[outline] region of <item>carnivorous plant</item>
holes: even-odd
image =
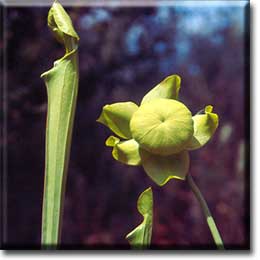
[[[54,62],[54,67],[41,75],[45,82],[47,88],[48,104],[46,134],[45,178],[42,214],[42,235],[41,242],[44,247],[52,246],[56,247],[60,239],[62,221],[63,203],[70,152],[71,140],[78,88],[78,82],[79,78],[78,71],[78,45],[79,37],[74,28],[71,20],[69,16],[58,1],[55,1],[48,13],[48,25],[55,37],[65,48],[65,55]]]
[[[116,103],[104,106],[101,114],[97,121],[108,127],[116,136],[112,135],[108,137],[105,143],[107,146],[112,147],[112,155],[115,160],[128,165],[137,166],[142,166],[147,175],[157,184],[161,186],[165,185],[171,179],[179,179],[184,180],[187,178],[191,188],[198,199],[206,216],[211,232],[216,243],[219,248],[223,248],[223,244],[217,228],[205,201],[199,190],[188,171],[190,166],[189,152],[203,147],[211,138],[214,134],[218,126],[218,115],[213,112],[213,108],[210,104],[197,114],[193,116],[191,112],[187,106],[179,100],[179,94],[181,79],[178,75],[171,75],[166,78],[146,94],[143,98],[139,106],[132,101]],[[148,205],[152,208],[152,202]],[[135,242],[139,244],[138,238]]]

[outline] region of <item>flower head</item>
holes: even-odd
[[[134,102],[120,102],[104,106],[101,114],[97,121],[105,125],[119,137],[111,136],[105,141],[107,146],[113,147],[112,154],[114,159],[128,165],[142,165],[145,171],[154,182],[161,186],[168,182],[170,179],[175,178],[184,180],[188,172],[190,160],[188,151],[197,149],[203,146],[210,140],[218,126],[218,115],[212,112],[213,106],[206,106],[202,113],[198,113],[193,117],[191,112],[183,103],[178,100],[181,80],[179,76],[175,75],[171,75],[165,79],[145,95],[139,107]]]

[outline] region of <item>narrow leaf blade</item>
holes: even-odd
[[[63,43],[66,50],[65,55],[60,59],[54,62],[54,67],[41,75],[45,82],[47,88],[48,102],[46,133],[45,179],[44,188],[42,216],[42,245],[45,247],[55,247],[59,242],[61,231],[61,222],[63,207],[63,202],[69,158],[73,125],[75,110],[78,88],[78,68],[77,51],[78,37],[75,35],[68,35],[64,28],[71,28],[72,24],[70,19],[61,5],[56,0],[49,12],[49,20],[52,16],[52,24],[48,26],[56,33],[56,37]],[[57,15],[64,24],[58,26],[55,22],[57,19]]]
[[[133,249],[145,249],[149,247],[151,243],[152,232],[153,218],[153,195],[151,187],[147,189],[139,196],[137,204],[137,208],[139,212],[143,216],[143,220],[141,224],[137,226],[134,230],[127,234],[126,238],[130,244]]]

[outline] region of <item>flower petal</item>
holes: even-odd
[[[145,95],[141,103],[141,105],[154,99],[159,98],[175,99],[178,100],[178,94],[180,89],[181,79],[178,75],[171,75],[166,78]]]
[[[142,162],[143,167],[145,171],[152,180],[157,184],[161,186],[167,183],[170,179],[174,178],[184,180],[188,172],[189,168],[189,155],[187,151],[183,151],[177,154],[166,156],[161,156],[149,153],[143,149],[140,149],[140,154]]]
[[[113,147],[119,142],[120,142],[120,139],[114,136],[111,136],[107,138],[106,143],[105,141],[106,146]]]
[[[194,124],[194,133],[192,138],[187,148],[189,150],[194,150],[199,148],[206,144],[211,138],[215,132],[218,126],[218,115],[214,113],[212,113],[214,107],[209,105],[205,107],[205,114],[198,114],[192,117]]]
[[[141,164],[141,160],[139,152],[139,144],[133,139],[132,139],[125,141],[120,141],[120,139],[116,137],[112,136],[110,136],[106,141],[106,145],[109,146],[113,147],[112,155],[114,159],[128,165],[132,165],[134,166],[139,165]]]
[[[99,122],[105,125],[109,128],[116,134],[122,138],[126,139],[131,138],[131,134],[129,125],[130,121],[131,118],[133,114],[138,108],[138,107],[135,103],[131,102],[118,102],[120,103],[116,103],[109,105],[105,105],[102,110],[102,112],[100,116],[97,120]]]

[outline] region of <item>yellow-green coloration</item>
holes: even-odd
[[[103,107],[103,110],[98,120],[97,121],[107,126],[116,134],[120,137],[126,139],[131,138],[131,134],[129,124],[129,122],[133,114],[138,108],[138,107],[135,103],[131,102],[122,102],[120,103],[116,103],[111,105],[107,105]]]
[[[112,153],[112,154],[114,158],[115,159],[123,163],[127,163],[129,165],[139,165],[141,164],[141,160],[139,152],[139,146],[137,142],[133,139],[131,139],[129,140],[115,143]]]
[[[137,204],[137,208],[139,212],[143,217],[143,220],[141,224],[137,226],[134,230],[129,233],[126,237],[132,247],[132,248],[139,249],[144,249],[148,248],[151,242],[152,233],[153,213],[153,196],[152,189],[148,188],[139,196]]]
[[[190,162],[189,155],[189,150],[194,150],[202,147],[212,138],[218,126],[218,115],[213,112],[213,107],[209,105],[201,112],[193,116],[190,111],[183,103],[178,100],[181,80],[179,76],[175,75],[171,75],[157,85],[145,95],[139,107],[134,102],[122,102],[104,106],[101,115],[97,121],[105,125],[120,137],[110,136],[106,141],[107,146],[113,147],[112,154],[114,159],[128,165],[142,165],[148,176],[157,184],[161,186],[165,185],[172,178],[184,180],[187,176],[189,169]],[[144,217],[144,221],[134,230],[128,234],[127,238],[133,248],[146,248],[150,243],[151,237],[151,233],[147,233],[152,227],[146,211],[142,210],[140,205],[143,205],[145,209],[151,208],[150,212],[152,212],[152,199],[148,200],[142,199],[142,194],[138,201],[138,210]],[[207,221],[213,237],[218,248],[224,248],[222,241],[214,221],[207,207],[205,199],[202,204],[202,196],[191,180],[191,176],[188,174],[188,181],[194,193],[199,200],[207,219]],[[121,141],[119,137],[126,139]]]
[[[133,115],[130,122],[130,127],[133,138],[139,143],[140,147],[153,154],[164,155],[168,155],[175,154],[183,150],[183,147],[186,147],[193,134],[193,125],[192,114],[185,105],[178,101],[169,99],[158,98],[146,103],[139,108]]]
[[[209,141],[218,126],[218,115],[214,113],[212,113],[213,107],[211,106],[206,106],[205,110],[205,114],[196,115],[193,117],[194,125],[194,134],[188,147],[189,151],[190,150],[198,149]]]
[[[187,151],[183,151],[179,153],[166,156],[162,156],[153,154],[146,151],[142,149],[140,151],[140,155],[142,163],[144,169],[153,181],[162,186],[163,185],[173,178],[184,180],[189,169],[189,155]]]
[[[69,158],[73,125],[76,103],[78,88],[78,53],[77,53],[79,37],[73,27],[70,17],[59,3],[55,1],[50,10],[48,16],[48,25],[54,34],[55,38],[65,46],[65,55],[54,63],[53,68],[41,75],[45,82],[47,88],[48,102],[48,107],[46,133],[46,148],[44,192],[42,212],[42,236],[41,240],[43,247],[55,247],[58,243],[60,238],[63,206],[63,202]]]
[[[170,75],[145,95],[139,107],[134,102],[122,102],[104,106],[98,121],[110,128],[118,137],[111,136],[106,140],[106,145],[113,147],[112,156],[117,160],[128,165],[142,165],[148,176],[156,183],[161,186],[165,184],[172,178],[180,179],[184,180],[189,170],[189,150],[194,150],[202,147],[210,140],[218,126],[218,115],[213,112],[213,106],[206,106],[202,114],[192,115],[190,111],[183,103],[178,100],[181,80],[179,76],[175,75]],[[121,140],[117,137],[129,140]]]
[[[222,250],[225,249],[224,246],[221,236],[218,230],[214,220],[206,202],[200,191],[198,187],[195,183],[191,175],[189,174],[188,173],[187,180],[187,181],[189,184],[201,207],[205,216],[207,223],[213,238],[217,247],[217,248]]]
[[[178,100],[179,90],[180,90],[181,78],[177,75],[171,75],[173,76],[169,76],[156,86],[144,96],[142,100],[141,105],[154,99],[161,98],[173,99]]]

